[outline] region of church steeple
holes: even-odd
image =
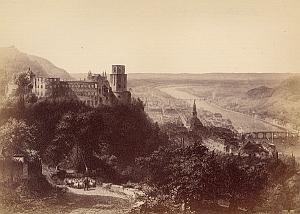
[[[201,130],[203,127],[203,125],[197,116],[197,113],[196,100],[194,100],[193,107],[192,116],[190,122],[190,126],[191,130]]]
[[[193,117],[197,117],[197,112],[195,100],[194,99],[193,109],[193,113],[192,111]]]

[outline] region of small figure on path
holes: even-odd
[[[88,177],[85,177],[84,182],[84,191],[87,190],[88,192],[89,188],[89,181]]]

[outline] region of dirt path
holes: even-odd
[[[125,213],[129,212],[131,207],[133,203],[133,198],[129,197],[129,196],[122,193],[114,192],[106,189],[102,187],[97,186],[96,188],[93,188],[87,191],[85,191],[82,189],[68,188],[68,190],[70,194],[74,194],[83,197],[103,197],[110,198],[110,199],[115,202],[110,204],[97,203],[92,206],[88,208],[85,207],[76,209],[71,211],[70,214],[82,214],[86,213],[90,214],[95,213],[100,213],[98,214],[105,213],[109,214],[112,213]]]
[[[126,214],[130,211],[132,204],[130,200],[117,197],[106,196],[94,195],[80,195],[69,192],[64,194],[53,197],[32,200],[25,203],[21,205],[17,208],[17,211],[9,212],[7,213],[22,214],[28,213],[33,214],[68,214],[95,214],[93,213],[102,214],[102,213],[109,214],[117,214],[122,213]]]
[[[95,187],[97,188],[91,188],[87,191],[85,191],[82,189],[77,189],[68,187],[68,191],[71,193],[79,195],[83,195],[98,196],[109,197],[113,197],[122,199],[126,200],[130,200],[132,199],[128,196],[122,193],[115,192],[111,191],[99,186]]]
[[[16,214],[17,213],[21,214],[25,213],[40,214],[40,213],[47,214],[59,213],[60,214],[76,214],[85,213],[90,214],[97,213],[101,214],[102,213],[108,214],[113,213],[128,213],[134,203],[132,198],[124,193],[114,192],[100,186],[95,187],[97,188],[92,188],[88,191],[84,191],[83,189],[78,189],[62,186],[68,190],[67,191],[58,195],[45,198],[41,199],[37,199],[28,201],[22,204],[17,208],[18,212],[10,212]],[[50,170],[47,166],[43,166],[43,173],[47,179],[52,185],[56,186],[53,182],[51,178],[51,174]]]
[[[3,212],[0,208],[0,213],[11,214],[23,214],[27,213],[34,214],[88,214],[125,214],[129,212],[133,206],[134,202],[130,197],[120,193],[116,193],[102,188],[103,187],[99,187],[88,191],[84,191],[80,189],[76,189],[70,188],[66,193],[54,195],[50,197],[43,198],[37,199],[31,199],[25,200],[12,210],[7,210]]]

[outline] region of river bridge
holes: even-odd
[[[299,133],[295,132],[281,131],[261,131],[259,132],[254,132],[244,133],[245,138],[257,141],[268,141],[272,143],[280,143],[278,142],[284,143],[295,142],[299,142]]]

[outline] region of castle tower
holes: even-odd
[[[122,92],[127,91],[127,74],[125,74],[125,65],[112,65],[112,72],[110,75],[110,79],[111,87],[113,92]]]
[[[87,77],[87,80],[92,80],[92,72],[89,70]]]
[[[130,102],[131,98],[131,94],[128,90],[127,92],[127,75],[125,72],[125,65],[112,65],[112,72],[110,75],[110,83],[111,89],[115,96],[119,102],[125,104]]]

